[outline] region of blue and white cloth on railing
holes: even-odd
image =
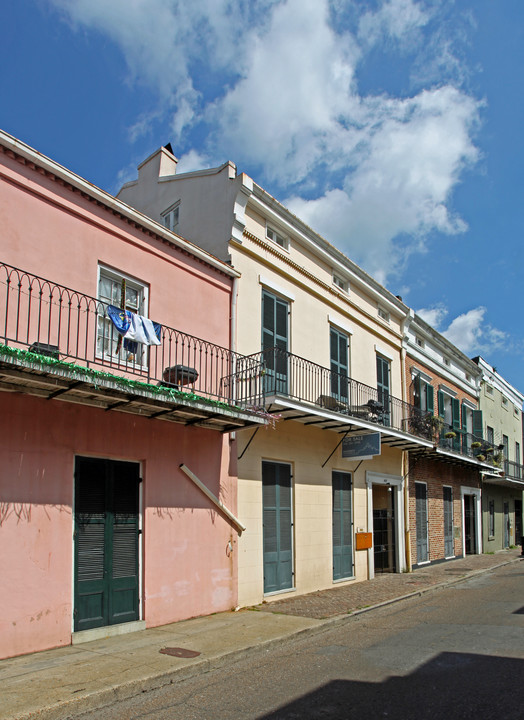
[[[123,310],[114,306],[110,305],[107,308],[107,314],[117,332],[123,336],[125,341],[130,342],[141,343],[145,345],[161,345],[161,325],[152,321],[148,318],[144,317],[127,310]]]

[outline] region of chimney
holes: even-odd
[[[165,147],[161,147],[140,164],[138,167],[139,183],[142,179],[150,181],[155,181],[159,178],[174,175],[176,174],[176,167],[179,160],[174,156],[170,142]]]

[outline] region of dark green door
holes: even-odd
[[[75,467],[75,542],[74,627],[76,631],[133,621],[139,619],[138,569],[139,465],[134,463],[83,457],[77,457]]]
[[[292,525],[291,467],[287,464],[268,462],[262,462],[263,504],[263,542],[264,564],[264,592],[268,593],[293,588]]]
[[[264,290],[262,294],[262,348],[266,365],[265,390],[267,394],[282,394],[287,395],[288,389],[288,303]]]
[[[333,471],[332,475],[333,551],[333,580],[352,577],[353,573],[353,555],[352,538],[353,534],[352,517],[352,479],[350,473]]]

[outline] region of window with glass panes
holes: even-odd
[[[98,299],[106,304],[101,306],[98,319],[97,336],[97,355],[116,361],[131,362],[141,364],[145,363],[145,354],[143,346],[138,342],[136,352],[132,353],[125,348],[120,336],[107,316],[105,309],[107,304],[145,316],[145,286],[105,268],[99,268]],[[124,293],[124,301],[122,302],[122,293]]]

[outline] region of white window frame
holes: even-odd
[[[148,318],[148,286],[144,283],[126,274],[104,265],[98,264],[97,291],[97,299],[102,302],[106,303],[108,298],[111,304],[116,305],[116,299],[101,296],[101,283],[103,276],[111,281],[119,283],[125,280],[127,286],[136,290],[138,297],[137,307],[128,307],[131,311]],[[106,348],[99,349],[99,335],[97,326],[96,355],[97,359],[106,360],[110,360],[115,363],[125,365],[129,362],[142,368],[147,367],[148,361],[148,355],[147,348],[139,348],[139,352],[131,360],[131,354],[124,350],[123,343],[118,355],[115,355],[112,349],[109,353]],[[107,323],[111,322],[108,318],[99,316],[99,321]],[[117,337],[118,333],[112,331],[113,342]]]
[[[382,307],[378,305],[377,311],[378,317],[385,322],[390,323],[390,313]]]
[[[179,225],[180,211],[180,200],[179,200],[167,209],[161,213],[162,221],[165,227],[170,231],[175,232],[175,228]]]
[[[347,294],[349,291],[349,282],[344,278],[340,275],[334,272],[333,271],[332,280],[333,284],[338,290]]]
[[[266,224],[266,239],[273,243],[279,247],[285,250],[289,250],[289,238],[274,227],[269,224]]]

